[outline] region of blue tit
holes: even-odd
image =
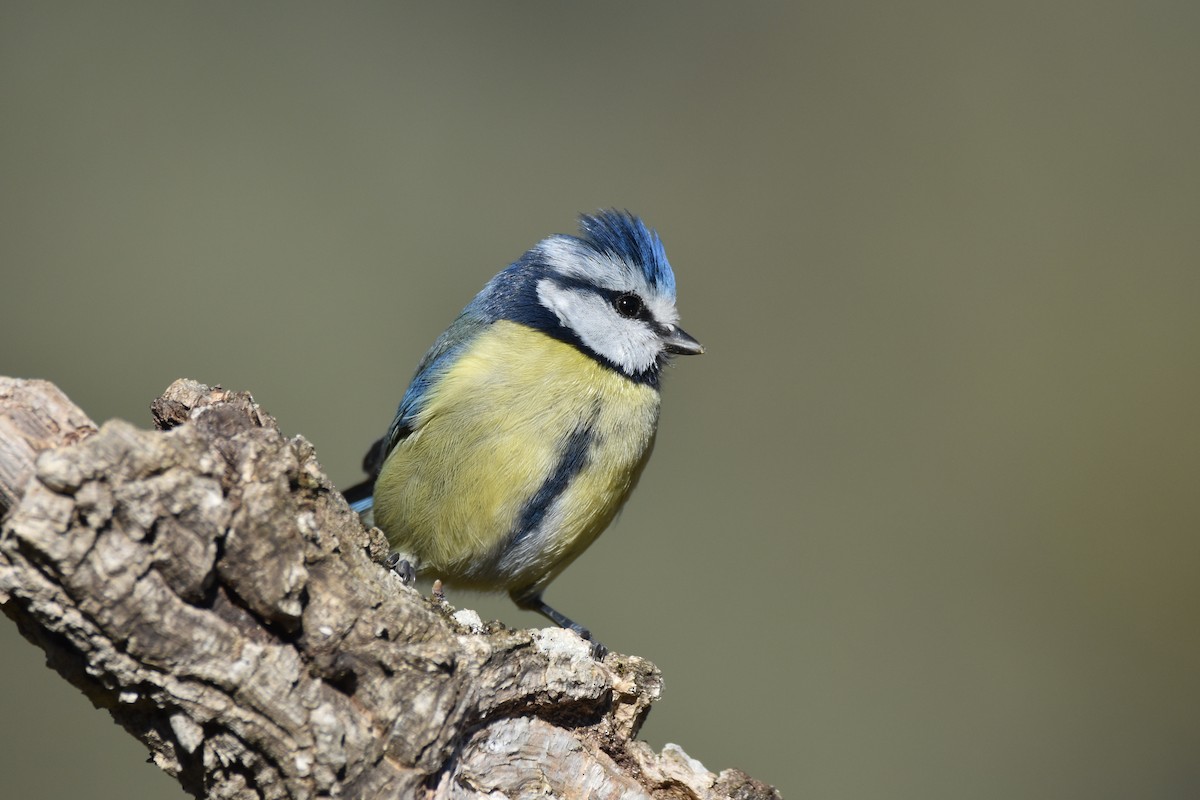
[[[381,529],[408,569],[465,588],[508,591],[518,607],[535,611],[590,640],[588,631],[542,601],[543,589],[608,527],[636,485],[653,447],[660,408],[662,370],[673,355],[702,354],[703,346],[679,327],[674,276],[657,233],[628,212],[604,211],[581,217],[580,236],[551,235],[491,279],[422,358],[386,435],[372,446],[363,463],[372,478],[346,492],[354,508]]]

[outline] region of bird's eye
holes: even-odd
[[[644,307],[641,298],[635,294],[629,293],[618,295],[614,302],[614,307],[621,316],[627,318],[633,318],[638,316],[642,312]]]

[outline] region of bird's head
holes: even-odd
[[[496,318],[515,319],[580,347],[594,357],[635,380],[656,384],[663,364],[672,356],[704,353],[702,345],[678,326],[674,276],[658,234],[630,213],[608,210],[580,217],[580,236],[554,235],[544,239],[493,281],[481,296]]]

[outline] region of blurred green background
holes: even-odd
[[[684,326],[710,349],[669,374],[657,454],[619,522],[549,589],[548,601],[590,625],[613,649],[647,656],[664,670],[666,689],[643,734],[656,747],[675,741],[713,770],[737,766],[799,798],[1189,798],[1200,796],[1200,10],[1197,2],[680,4],[443,3],[408,9],[395,4],[207,3],[2,3],[0,22],[0,374],[52,379],[97,420],[119,417],[149,426],[148,403],[177,376],[251,391],[288,433],[310,438],[335,483],[356,482],[361,452],[384,429],[419,356],[487,278],[549,232],[573,232],[577,212],[627,206],[659,229],[677,273]],[[42,665],[41,655],[0,619],[0,794],[21,798],[183,796],[133,741]],[[451,593],[451,601],[518,625],[541,625],[503,599]]]

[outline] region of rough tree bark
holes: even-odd
[[[634,737],[662,686],[657,668],[639,657],[611,654],[598,663],[576,635],[557,629],[513,631],[420,595],[382,566],[388,548],[379,530],[366,531],[321,470],[307,440],[285,437],[249,395],[177,380],[152,406],[156,431],[113,420],[98,428],[53,385],[0,377],[0,604],[26,637],[46,652],[49,664],[150,749],[153,760],[198,798],[405,797],[611,797],[652,798],[778,797],[774,790],[733,769],[715,775],[671,744],[658,754]]]

